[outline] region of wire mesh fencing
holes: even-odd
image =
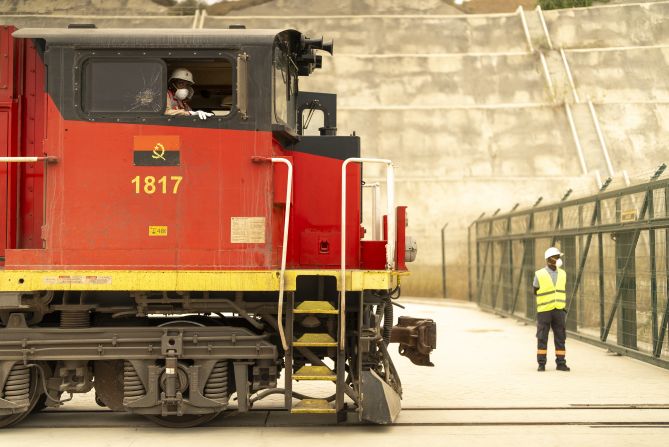
[[[536,319],[536,300],[532,284],[535,271],[545,266],[544,251],[554,245],[563,252],[564,269],[567,274],[567,329],[573,336],[669,369],[669,179],[660,179],[666,167],[662,166],[643,182],[614,190],[607,190],[608,182],[595,195],[548,204],[477,219],[472,225],[470,271],[471,297],[483,308],[524,319]]]

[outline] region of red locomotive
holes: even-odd
[[[435,322],[401,317],[398,326],[392,328],[392,301],[399,289],[399,278],[416,248],[405,243],[406,209],[393,204],[392,165],[389,160],[361,159],[359,137],[336,135],[336,95],[298,91],[298,76],[309,76],[322,62],[316,51],[332,51],[332,45],[291,30],[105,30],[78,24],[66,29],[0,29],[0,125],[5,153],[0,154],[2,212],[0,252],[0,427],[16,423],[35,410],[62,405],[65,394],[95,391],[99,405],[144,415],[166,426],[193,426],[210,420],[226,409],[236,394],[235,411],[248,411],[253,403],[271,394],[283,394],[286,408],[295,413],[334,413],[342,420],[352,413],[360,420],[390,424],[399,411],[400,381],[386,347],[392,338],[415,364],[427,365],[436,339]],[[362,239],[362,163],[385,165],[388,177],[386,213],[373,208],[375,240]],[[332,396],[307,396],[299,391],[300,380],[334,382]],[[323,112],[320,135],[304,135],[302,118],[317,109]]]

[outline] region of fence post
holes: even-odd
[[[477,222],[486,214],[482,212],[478,219],[470,224],[468,228],[468,265],[468,301],[473,301],[472,284],[472,271],[471,238],[471,230],[474,225],[477,231],[478,229]],[[478,242],[476,242],[477,256],[477,274],[478,272]],[[475,234],[475,238],[478,239],[478,234]]]
[[[445,241],[445,231],[448,226],[448,223],[445,223],[441,229],[441,240],[442,262],[442,297],[447,299],[446,272]]]
[[[482,288],[482,284],[485,277],[486,272],[487,268],[487,263],[489,252],[492,246],[492,241],[489,239],[492,237],[493,229],[493,221],[491,220],[489,224],[488,235],[489,240],[487,241],[485,253],[483,262],[483,266],[478,280],[477,303],[481,303]],[[499,207],[493,214],[492,217],[496,216],[501,210]]]
[[[659,330],[659,334],[656,346],[655,344],[653,355],[658,358],[660,357],[667,328],[669,325],[669,228],[665,230],[665,274],[667,279],[666,284],[666,289],[665,293],[667,297],[665,308]],[[664,187],[665,211],[665,217],[669,216],[669,187]]]

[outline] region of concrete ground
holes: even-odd
[[[296,446],[354,443],[379,443],[385,447],[414,445],[439,446],[484,446],[514,445],[521,441],[546,446],[600,446],[665,445],[669,427],[669,371],[629,358],[612,355],[601,349],[578,341],[568,340],[567,359],[573,370],[569,373],[556,371],[551,363],[545,373],[536,373],[534,327],[483,312],[468,304],[449,301],[402,299],[407,308],[403,314],[434,318],[439,324],[438,347],[433,356],[434,368],[418,368],[398,354],[396,361],[404,386],[403,410],[394,426],[335,425],[331,417],[307,416],[297,418],[278,411],[268,412],[264,408],[273,406],[271,401],[244,416],[221,417],[204,427],[181,430],[173,430],[156,427],[143,418],[108,412],[96,407],[90,396],[81,396],[61,409],[34,415],[18,426],[0,433],[1,444],[14,447],[48,445],[53,447],[79,445],[97,446],[176,445],[183,443],[190,445],[267,446],[285,443]]]

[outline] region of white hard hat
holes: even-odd
[[[169,80],[178,79],[186,81],[192,83],[190,84],[194,84],[194,79],[192,74],[188,69],[181,67],[179,67],[174,70],[171,75]]]
[[[561,256],[563,255],[558,248],[554,247],[551,247],[546,250],[544,255],[545,259],[547,259],[556,255]]]

